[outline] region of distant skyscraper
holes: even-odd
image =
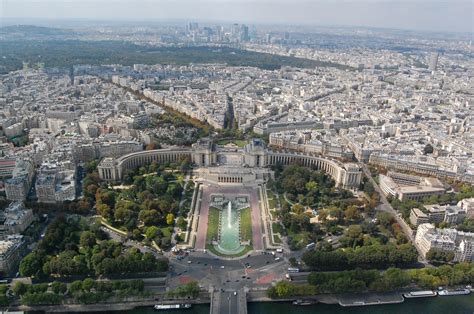
[[[239,30],[240,30],[239,26],[240,25],[236,23],[232,25],[231,30],[231,36],[234,38],[238,38]]]
[[[429,61],[429,70],[432,71],[436,71],[437,67],[437,66],[439,55],[438,53],[434,52],[435,53],[431,53]]]
[[[248,41],[249,39],[249,30],[248,26],[242,24],[240,30],[240,40],[243,41]]]
[[[190,32],[195,31],[199,29],[198,23],[194,22],[190,22],[192,23],[189,23],[187,27],[187,31]]]
[[[266,34],[266,43],[271,43],[271,34],[267,33],[269,34]]]

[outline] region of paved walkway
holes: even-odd
[[[207,235],[208,221],[210,201],[210,196],[211,194],[206,186],[202,186],[202,191],[201,198],[202,198],[199,210],[199,220],[197,228],[196,238],[195,249],[200,250],[204,250],[206,247],[206,239]],[[195,205],[198,206],[200,205]]]

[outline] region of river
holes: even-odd
[[[284,302],[261,302],[248,304],[248,314],[288,314],[292,313],[303,314],[365,314],[397,314],[401,313],[406,314],[421,314],[425,313],[436,314],[474,314],[474,294],[466,296],[456,296],[428,298],[408,299],[404,302],[399,304],[380,305],[353,307],[342,307],[338,305],[333,305],[319,304],[308,306],[294,306],[290,303]],[[179,314],[208,314],[210,309],[209,305],[194,305],[192,309],[179,311],[171,311],[168,313]],[[151,308],[140,308],[135,310],[116,312],[118,314],[146,314],[157,313]],[[90,311],[86,313],[92,314]]]

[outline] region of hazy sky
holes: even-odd
[[[98,20],[169,20],[220,21],[262,24],[266,23],[359,26],[369,26],[418,30],[474,32],[474,0],[127,0],[0,0],[0,18],[52,18],[57,19],[84,18]]]

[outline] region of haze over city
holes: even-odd
[[[290,1],[278,0],[274,1],[264,0],[206,0],[202,1],[186,0],[138,0],[134,1],[116,0],[2,0],[0,16],[4,18],[36,18],[60,20],[74,19],[151,21],[190,20],[205,22],[235,22],[261,24],[294,24],[328,26],[358,26],[392,28],[412,30],[455,32],[472,32],[474,27],[473,12],[473,2],[466,0],[435,1],[425,0],[330,0],[294,0]]]

